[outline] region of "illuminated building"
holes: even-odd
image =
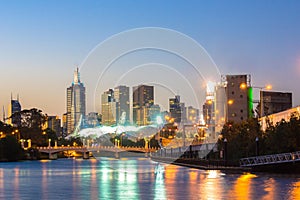
[[[169,101],[169,111],[172,118],[174,118],[174,122],[179,123],[181,122],[182,114],[182,110],[180,100],[180,96],[178,95],[176,95],[175,98],[170,98]]]
[[[130,108],[129,91],[129,87],[125,86],[119,86],[114,88],[114,98],[117,103],[117,114],[118,118],[117,119],[117,123],[119,123],[121,115],[125,115],[125,121],[121,123],[123,123],[128,124],[130,121]]]
[[[197,109],[191,106],[188,106],[187,109],[187,122],[191,124],[197,124],[199,121],[199,109]]]
[[[275,125],[277,124],[275,123],[282,121],[280,120],[285,120],[287,122],[289,121],[291,116],[294,114],[298,115],[299,117],[300,111],[300,106],[296,106],[298,107],[291,108],[287,110],[286,110],[276,113],[265,116],[259,119],[259,120],[261,124],[262,130],[265,131],[267,127],[267,123],[269,123]]]
[[[261,110],[263,113],[259,115],[262,116],[269,115],[275,113],[276,113],[292,108],[292,93],[286,92],[282,92],[266,91],[262,91],[261,89],[260,94],[260,96],[262,100],[263,109],[258,109]]]
[[[114,98],[114,92],[112,89],[108,89],[110,90],[104,92],[101,96],[101,101],[102,119],[102,124],[105,125],[115,125],[117,121],[118,117],[116,110],[117,108],[117,103]]]
[[[67,90],[67,135],[68,135],[72,133],[79,122],[82,122],[86,112],[86,103],[85,88],[83,84],[80,80],[80,76],[78,67],[74,72],[74,79],[72,84]]]
[[[14,114],[21,111],[21,105],[19,101],[19,95],[15,101],[12,97],[11,95],[11,100],[9,105],[8,114],[9,119],[8,120],[8,124],[9,124],[15,127],[19,127],[21,124],[21,116],[19,115],[15,115],[14,117],[13,113]]]
[[[148,124],[150,120],[148,120],[149,116],[149,114],[148,109],[152,106],[154,105],[154,86],[140,85],[139,86],[133,87],[133,122],[138,125],[146,125]]]
[[[90,112],[90,114],[89,112],[86,118],[86,126],[89,127],[96,127],[100,125],[100,117],[98,113],[94,112]]]
[[[247,119],[252,116],[253,105],[252,95],[251,80],[250,75],[226,75],[226,79],[225,79],[226,85],[225,90],[227,99],[226,120],[229,121],[240,122]],[[244,88],[240,86],[245,85]],[[224,79],[225,78],[223,75],[222,79]]]
[[[61,136],[62,132],[61,134],[62,130],[61,132],[61,118],[60,120],[58,116],[47,116],[47,118],[46,123],[45,123],[43,128],[48,128],[54,131],[58,137]]]

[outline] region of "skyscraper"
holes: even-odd
[[[85,88],[83,84],[80,80],[80,76],[78,67],[74,72],[74,79],[72,85],[68,88],[67,89],[67,133],[68,135],[72,133],[77,125],[82,122],[86,112],[86,105]]]
[[[137,124],[138,125],[147,125],[152,120],[149,120],[148,111],[149,108],[154,105],[154,86],[140,85],[138,86],[133,87],[133,122]]]
[[[108,89],[110,90],[104,92],[101,96],[101,101],[102,119],[102,124],[105,125],[115,125],[117,121],[118,116],[117,115],[117,103],[114,98],[114,92],[112,89]]]
[[[116,107],[117,117],[117,123],[125,123],[125,124],[130,122],[130,108],[129,91],[129,87],[125,86],[119,86],[114,88],[114,98],[117,103],[117,109]],[[120,119],[124,117],[126,118],[124,119]],[[125,121],[122,121],[123,120]]]
[[[21,125],[21,116],[19,115],[13,116],[13,114],[17,113],[15,112],[20,112],[21,110],[21,105],[19,101],[19,95],[15,101],[12,97],[11,95],[11,100],[9,105],[8,114],[9,119],[8,120],[8,124],[13,125],[11,126],[17,127]]]
[[[178,95],[176,95],[175,98],[170,98],[169,101],[169,111],[171,115],[172,118],[174,118],[174,120],[176,123],[180,123],[181,122],[182,114],[182,110],[180,100],[180,96]]]

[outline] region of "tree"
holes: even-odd
[[[21,146],[16,139],[16,138],[10,135],[0,139],[0,159],[3,160],[12,161],[16,161],[20,159],[24,156],[24,153],[21,147]]]

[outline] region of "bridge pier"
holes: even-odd
[[[49,159],[52,160],[56,160],[58,158],[57,153],[53,153],[49,152]]]
[[[88,151],[86,152],[81,153],[83,154],[83,159],[89,159],[89,152]]]
[[[119,154],[116,150],[115,154],[115,158],[118,159],[120,158]]]

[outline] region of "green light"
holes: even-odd
[[[250,118],[253,117],[253,89],[254,88],[250,87],[248,89],[248,115]]]

